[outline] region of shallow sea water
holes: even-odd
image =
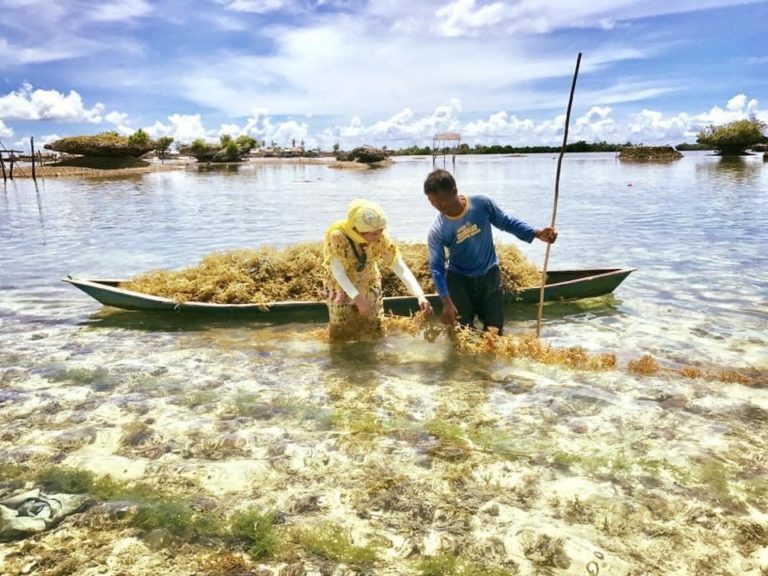
[[[449,341],[392,332],[377,342],[332,345],[315,337],[322,323],[267,324],[244,319],[201,321],[106,309],[60,280],[65,276],[126,277],[151,269],[190,266],[213,250],[318,240],[354,197],[368,197],[384,205],[395,239],[423,242],[434,214],[420,187],[433,162],[428,158],[400,158],[388,169],[366,172],[337,171],[315,164],[251,164],[223,171],[176,170],[123,179],[10,181],[0,193],[0,460],[4,466],[68,465],[129,482],[141,480],[189,497],[206,497],[221,515],[250,506],[280,512],[286,526],[313,526],[326,520],[349,529],[358,544],[378,544],[378,561],[366,570],[375,574],[421,574],[420,561],[452,553],[489,574],[493,568],[512,574],[765,574],[768,569],[768,255],[768,167],[758,155],[729,162],[700,152],[670,164],[625,164],[608,154],[568,155],[564,161],[557,223],[561,235],[551,252],[549,268],[637,267],[611,297],[545,306],[542,336],[551,345],[617,355],[616,370],[586,371],[531,360],[459,355]],[[99,535],[71,520],[22,549],[19,543],[0,544],[0,565],[11,575],[70,535],[103,569],[135,574],[199,572],[206,547],[185,550],[171,562],[140,533],[113,526]],[[533,155],[525,157],[458,157],[453,168],[461,192],[488,194],[515,216],[541,227],[551,219],[556,156]],[[299,563],[307,573],[355,573],[308,554],[258,563],[273,574]],[[508,310],[507,333],[535,331],[536,306]],[[666,370],[650,375],[633,373],[627,363],[649,354]],[[499,236],[541,264],[545,248]],[[674,370],[686,365],[700,368],[708,377],[687,379]],[[746,375],[747,385],[715,377],[722,370]],[[83,556],[72,574],[99,573]],[[60,564],[39,561],[35,573],[53,573]],[[139,426],[144,436],[126,440]]]

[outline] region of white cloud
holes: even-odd
[[[124,136],[129,136],[136,132],[136,130],[131,127],[127,126],[123,124],[118,124],[115,129],[116,129],[118,133]]]
[[[437,29],[441,35],[452,37],[475,34],[480,32],[483,28],[497,24],[502,20],[504,7],[500,1],[481,6],[475,6],[475,0],[457,0],[436,11],[435,15],[440,20]]]
[[[572,55],[532,56],[513,39],[475,43],[466,39],[428,41],[395,35],[359,26],[356,20],[338,16],[332,23],[300,29],[270,29],[275,49],[264,55],[223,52],[193,58],[158,72],[156,78],[147,78],[144,83],[165,94],[174,94],[231,116],[246,116],[255,105],[282,114],[348,114],[369,115],[406,107],[423,112],[432,109],[451,98],[471,103],[475,109],[481,101],[483,109],[502,109],[512,100],[521,109],[538,109],[562,105],[562,95],[572,74],[574,62]],[[586,74],[595,66],[604,66],[627,58],[627,52],[612,50],[613,55],[598,53],[592,63],[585,63],[582,68]],[[562,79],[562,89],[536,90],[535,82]],[[643,53],[633,50],[630,57],[640,57]]]
[[[153,125],[144,129],[154,140],[163,136],[172,136],[177,143],[190,143],[195,140],[201,138],[208,141],[219,141],[213,132],[208,131],[204,128],[201,115],[197,114],[190,115],[184,114],[173,114],[168,117],[169,124],[164,124],[158,121]]]
[[[291,2],[286,0],[234,0],[226,4],[226,9],[238,12],[261,13],[273,12],[291,6]]]
[[[420,117],[415,114],[412,109],[406,108],[386,119],[375,122],[369,126],[365,126],[359,116],[353,117],[346,126],[338,126],[324,130],[316,137],[321,148],[329,148],[337,142],[342,143],[346,148],[366,144],[393,147],[404,147],[430,141],[436,133],[456,131],[462,126],[460,121],[461,105],[459,100],[453,98],[448,104],[437,106],[433,113]]]
[[[222,124],[219,129],[218,134],[220,136],[227,135],[235,137],[235,138],[241,135],[241,129],[238,125],[234,124]]]
[[[112,52],[140,54],[142,41],[132,40],[133,29],[127,25],[123,31],[114,27],[115,23],[130,24],[132,20],[152,14],[152,8],[146,0],[106,0],[98,2],[51,2],[47,0],[26,0],[22,1],[7,1],[2,3],[4,34],[0,41],[0,69],[8,70],[27,65],[59,62]],[[82,63],[72,75],[77,76],[82,72]]]
[[[707,112],[697,115],[695,119],[703,125],[719,125],[734,121],[748,118],[753,116],[760,118],[765,113],[758,110],[758,101],[755,99],[748,100],[745,94],[740,94],[731,98],[727,103],[725,109],[715,106]]]
[[[22,120],[43,120],[77,122],[99,123],[103,121],[104,105],[98,101],[92,108],[86,108],[79,94],[73,90],[66,95],[55,90],[34,90],[30,84],[24,84],[20,90],[11,92],[4,96],[0,96],[0,118]]]
[[[229,32],[239,32],[250,29],[248,23],[235,16],[216,14],[207,15],[207,18],[217,29]]]
[[[253,115],[249,117],[243,129],[243,133],[254,138],[264,140],[271,139],[274,132],[274,128],[272,125],[271,120],[266,109],[260,109],[254,111]]]
[[[45,144],[51,143],[64,137],[58,134],[55,133],[51,134],[47,134],[43,135],[36,139],[37,147],[43,148]]]
[[[694,140],[699,130],[697,122],[687,114],[681,113],[675,116],[665,117],[661,112],[644,109],[630,119],[627,125],[628,139],[635,143],[665,143],[676,144],[681,142]]]
[[[488,37],[496,35],[540,35],[563,29],[588,28],[611,30],[640,19],[748,4],[760,3],[764,0],[681,0],[674,2],[655,0],[641,2],[630,0],[602,0],[598,2],[576,2],[572,0],[524,0],[513,2],[470,0],[454,0],[448,3],[443,0],[422,1],[417,3],[410,0],[380,0],[369,4],[368,10],[372,16],[389,19],[391,29],[403,33],[423,35],[430,27],[424,24],[439,20],[431,29],[435,34],[453,37],[468,35]]]
[[[97,22],[123,22],[148,15],[152,13],[152,7],[144,0],[113,0],[96,2],[82,12],[85,19]]]
[[[11,67],[15,65],[26,65],[60,61],[79,57],[87,52],[86,48],[81,44],[75,41],[68,43],[61,43],[48,39],[31,46],[26,46],[20,43],[10,43],[4,38],[0,38],[0,69]]]
[[[367,123],[359,116],[353,116],[347,123],[324,127],[312,126],[309,121],[290,120],[276,123],[265,109],[255,111],[243,125],[232,123],[221,124],[218,131],[207,130],[200,115],[171,115],[169,124],[158,123],[145,129],[154,138],[164,135],[173,136],[177,142],[188,142],[201,137],[215,142],[222,133],[234,136],[248,135],[268,144],[272,142],[280,146],[290,146],[294,140],[297,145],[303,140],[306,147],[330,150],[336,142],[346,149],[365,144],[393,148],[431,145],[434,135],[441,132],[459,132],[464,142],[472,146],[479,144],[543,145],[557,146],[562,143],[565,114],[539,119],[518,116],[502,110],[480,118],[463,118],[462,104],[456,99],[452,99],[427,114],[417,114],[410,108],[405,108],[387,118]],[[698,132],[707,125],[713,116],[741,119],[752,115],[768,121],[768,111],[759,110],[758,102],[739,95],[728,101],[727,112],[718,107],[699,115],[680,113],[671,116],[648,108],[620,119],[612,107],[593,106],[585,113],[571,120],[569,131],[569,144],[576,141],[622,143],[628,141],[646,144],[675,144],[695,141]]]
[[[570,142],[581,140],[589,142],[600,141],[616,142],[619,135],[619,128],[615,120],[612,116],[613,108],[605,107],[593,106],[586,114],[576,119],[572,128],[569,128]]]
[[[13,129],[5,125],[5,124],[1,118],[0,121],[0,138],[8,138],[13,137],[14,133]]]
[[[482,119],[467,123],[461,131],[465,139],[476,139],[480,141],[498,143],[517,143],[531,133],[535,127],[534,121],[527,119],[521,120],[514,115],[510,115],[504,110],[490,115],[487,119]]]
[[[288,121],[279,124],[272,137],[278,144],[285,143],[284,145],[289,145],[293,146],[298,145],[302,141],[306,142],[309,130],[308,124],[294,121]]]
[[[222,124],[219,130],[219,135],[226,134],[236,137],[246,135],[270,145],[273,141],[277,146],[298,146],[302,141],[307,148],[316,145],[315,138],[309,139],[310,128],[308,123],[291,120],[274,124],[265,110],[260,110],[248,119],[242,128],[236,124]]]
[[[109,123],[117,125],[126,124],[128,119],[128,114],[114,111],[109,113],[104,116],[104,120]]]

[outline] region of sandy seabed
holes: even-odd
[[[130,516],[115,515],[115,502],[99,502],[42,534],[0,546],[0,573],[12,575],[255,575],[518,576],[558,575],[665,576],[763,576],[768,573],[768,530],[766,524],[765,440],[768,411],[743,401],[761,394],[743,386],[713,381],[683,381],[611,371],[589,372],[518,361],[513,368],[490,359],[458,364],[442,375],[428,376],[446,362],[447,343],[432,344],[403,335],[369,347],[330,346],[320,338],[276,330],[222,332],[213,348],[180,348],[170,335],[157,333],[153,352],[140,360],[130,357],[135,341],[115,334],[109,347],[122,358],[105,367],[97,359],[74,365],[64,351],[55,358],[61,369],[35,374],[21,362],[0,372],[0,456],[5,464],[39,470],[51,465],[65,466],[128,483],[141,482],[172,498],[183,498],[193,511],[222,517],[247,508],[277,512],[279,532],[324,525],[343,526],[356,546],[374,546],[378,560],[360,567],[300,549],[262,560],[249,557],[243,545],[216,539],[179,539],[162,528],[143,530],[130,526]],[[63,351],[103,346],[101,333],[82,331],[69,336]],[[470,569],[424,569],[420,563],[429,558],[459,558]],[[368,367],[349,364],[353,354],[361,354]],[[333,370],[314,360],[329,355]],[[603,396],[580,393],[595,385]],[[709,438],[706,451],[699,451],[699,438]],[[268,351],[280,349],[279,367]]]

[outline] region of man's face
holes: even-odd
[[[426,194],[431,205],[442,214],[449,215],[456,211],[456,205],[458,201],[457,191],[455,189],[451,191],[443,191]]]

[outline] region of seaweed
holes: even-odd
[[[250,556],[259,560],[271,558],[279,548],[280,540],[274,526],[275,522],[275,512],[262,513],[253,508],[243,511],[234,513],[229,520],[229,534],[234,541],[244,543]]]
[[[337,562],[341,562],[357,566],[367,566],[373,564],[377,559],[377,547],[371,544],[363,546],[359,546],[354,544],[349,531],[340,525],[329,521],[325,521],[316,525],[297,529],[294,533],[294,538],[304,550],[321,558]]]
[[[418,563],[418,568],[420,576],[513,576],[519,573],[516,569],[508,569],[503,567],[491,565],[487,563],[478,563],[466,558],[450,554],[443,554],[421,559]]]
[[[324,299],[324,284],[328,273],[323,263],[322,243],[301,243],[282,249],[266,245],[257,249],[244,249],[214,252],[204,257],[197,265],[174,271],[160,269],[149,271],[121,284],[122,288],[132,291],[166,297],[178,302],[190,301],[229,304],[267,304],[271,302]],[[503,272],[502,279],[506,289],[511,292],[522,287],[539,285],[541,278],[535,265],[527,261],[520,251],[512,245],[497,245],[497,251]],[[435,291],[428,262],[426,244],[400,243],[399,247],[403,257],[426,292]],[[407,296],[406,287],[388,267],[382,271],[382,288],[384,296]]]

